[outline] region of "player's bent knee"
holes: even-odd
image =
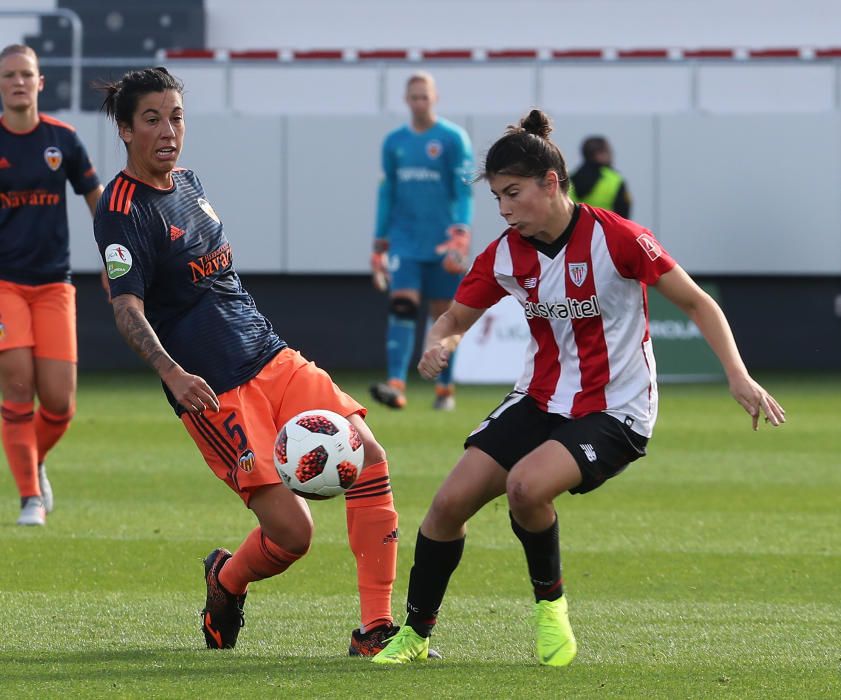
[[[311,514],[305,502],[279,483],[262,487],[253,493],[248,505],[255,514],[266,537],[290,553],[302,556],[308,551],[314,535],[314,525]]]
[[[390,313],[397,318],[405,320],[416,320],[419,313],[419,305],[412,299],[405,297],[398,296],[391,299],[390,304]]]
[[[73,417],[75,413],[75,404],[73,396],[63,396],[59,398],[39,395],[39,403],[41,409],[52,416],[65,421],[70,421]]]
[[[5,400],[11,401],[17,403],[21,403],[34,400],[35,390],[34,376],[31,372],[21,371],[6,368],[0,377],[0,390]]]
[[[387,456],[385,449],[373,438],[371,439],[363,439],[364,461],[363,468],[386,461]]]
[[[271,525],[265,525],[261,523],[264,534],[273,542],[287,551],[292,554],[302,557],[309,551],[314,534],[314,526],[310,523],[303,523],[285,527],[279,527]]]
[[[538,488],[527,479],[512,471],[506,482],[506,492],[509,504],[513,512],[531,509],[542,505],[546,500],[542,490]]]
[[[450,532],[459,531],[464,525],[469,517],[468,508],[461,500],[446,493],[439,492],[435,497],[424,520],[424,527],[430,531],[445,531]]]

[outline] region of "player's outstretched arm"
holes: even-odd
[[[217,412],[219,408],[218,398],[203,378],[188,373],[176,363],[163,347],[157,335],[148,322],[144,313],[144,301],[132,294],[123,294],[113,298],[112,302],[117,328],[130,347],[157,372],[180,405],[193,413],[200,413],[208,407]]]
[[[700,288],[680,266],[676,265],[673,269],[663,275],[655,286],[663,295],[682,310],[697,326],[721,363],[727,377],[731,394],[752,418],[753,429],[757,430],[760,413],[764,414],[766,422],[775,427],[785,422],[785,411],[775,399],[750,376],[739,352],[729,324],[723,312],[714,299]]]
[[[448,310],[439,317],[431,328],[426,340],[425,348],[418,365],[418,372],[426,379],[434,379],[448,365],[450,356],[460,342],[463,335],[482,315],[486,309],[475,309],[454,301]]]

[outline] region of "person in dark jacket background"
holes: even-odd
[[[612,167],[612,148],[604,136],[589,136],[582,142],[581,152],[584,163],[572,174],[570,193],[574,201],[613,211],[624,218],[629,218],[631,214],[631,197],[624,177]]]

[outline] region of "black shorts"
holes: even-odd
[[[547,440],[555,440],[565,446],[575,459],[582,474],[582,482],[569,491],[575,494],[585,493],[595,489],[624,470],[628,464],[645,455],[648,439],[634,432],[619,420],[605,413],[595,413],[573,419],[542,411],[528,394],[512,392],[465,441],[465,447],[474,446],[486,453],[508,471],[522,458]]]

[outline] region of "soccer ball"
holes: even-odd
[[[346,419],[337,413],[324,409],[301,412],[286,422],[278,434],[274,448],[274,463],[284,484],[295,493],[309,499],[327,499],[343,493],[356,481],[363,465],[364,453],[361,437],[355,427]]]

